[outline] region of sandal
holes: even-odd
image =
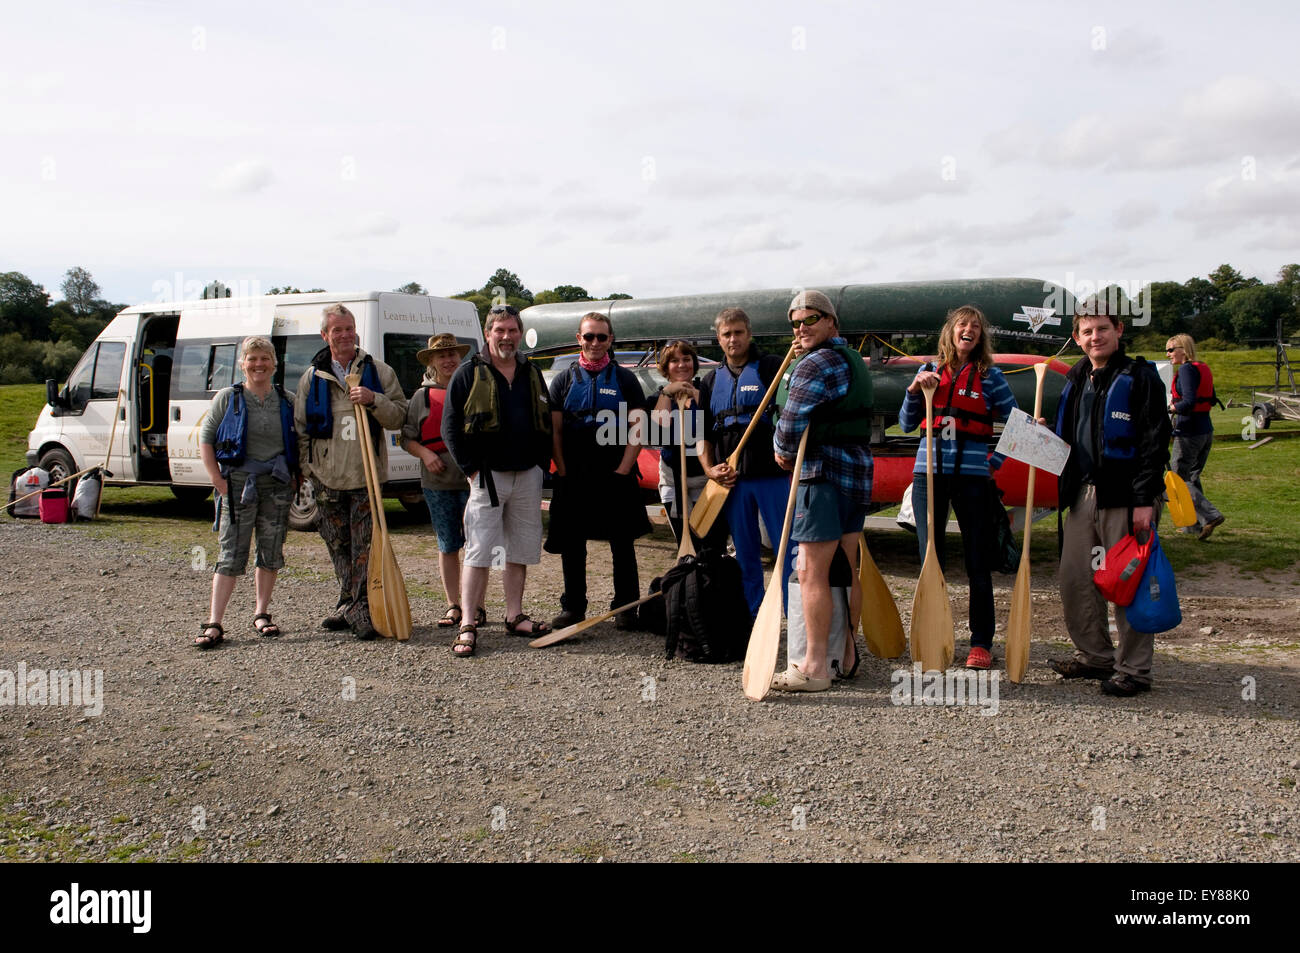
[[[466,623],[461,625],[458,636],[452,644],[452,653],[455,657],[462,658],[472,657],[475,653],[477,637],[476,626]]]
[[[463,617],[463,612],[461,608],[458,604],[450,604],[447,609],[442,618],[437,622],[437,626],[444,628],[459,625]]]
[[[853,658],[853,662],[846,672],[842,670],[835,675],[842,680],[850,680],[854,678],[858,670],[861,660],[861,654],[855,638],[852,640]],[[841,660],[840,664],[841,668],[843,664]]]
[[[194,639],[194,645],[201,649],[209,649],[215,647],[224,641],[224,629],[220,623],[212,622],[208,622],[201,625],[202,635]],[[216,630],[214,635],[209,635],[208,632],[211,628]]]
[[[820,692],[830,690],[832,683],[831,677],[817,678],[808,677],[792,663],[785,672],[775,674],[770,685],[772,690],[790,692]]]
[[[526,613],[522,612],[512,620],[508,619],[503,620],[508,634],[525,637],[538,637],[549,633],[553,630],[547,623],[534,620]],[[519,627],[526,622],[530,624],[530,628],[526,631]]]
[[[270,638],[279,637],[282,633],[278,625],[274,624],[269,613],[258,613],[253,620],[253,628],[260,636]],[[258,621],[265,620],[265,625],[259,626]]]
[[[475,610],[475,626],[482,626],[487,624],[487,615],[484,607],[480,606]]]

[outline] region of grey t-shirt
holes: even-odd
[[[265,398],[259,398],[245,387],[243,391],[248,422],[246,454],[249,459],[266,461],[285,451],[280,419],[280,395],[274,386]],[[226,412],[234,388],[228,387],[218,392],[213,399],[200,431],[200,444],[214,444],[217,429]]]

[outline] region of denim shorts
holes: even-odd
[[[868,508],[866,504],[856,503],[840,492],[835,485],[827,481],[800,483],[797,491],[795,514],[792,529],[791,538],[797,542],[822,542],[838,540],[845,535],[862,532]]]
[[[437,539],[438,551],[445,554],[458,552],[465,546],[464,525],[464,515],[469,496],[469,490],[433,490],[425,488],[423,493]]]

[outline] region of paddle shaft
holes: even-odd
[[[926,410],[927,544],[924,561],[913,600],[911,646],[914,659],[919,659],[926,670],[944,670],[951,661],[954,653],[954,632],[946,585],[939,563],[935,533],[933,479],[934,444],[933,439],[933,395],[935,388],[933,384],[928,387],[923,386]]]
[[[805,429],[800,442],[791,478],[791,483],[780,543],[775,552],[775,566],[751,633],[742,674],[742,687],[746,696],[754,700],[762,700],[770,690],[778,653],[781,627],[782,585],[784,569],[801,473],[806,453],[810,427]]]
[[[690,509],[685,442],[685,420],[689,399],[682,395],[677,400],[679,415],[678,423],[681,480],[678,494],[681,513],[681,540],[678,553],[679,559],[687,555],[696,556],[690,524]]]
[[[1021,562],[1013,592],[1006,634],[1006,665],[1009,679],[1015,684],[1021,681],[1028,662],[1032,610],[1029,593],[1031,583],[1030,570],[1030,547],[1036,472],[1037,468],[1030,465],[1026,493],[1024,533],[1022,544]],[[1034,415],[1036,421],[1040,415],[1046,370],[1046,362],[1035,364],[1036,384]]]
[[[657,591],[646,595],[635,601],[613,609],[599,616],[581,621],[575,624],[540,637],[529,642],[529,647],[542,648],[563,641],[582,631],[605,621],[662,595],[662,591]]]

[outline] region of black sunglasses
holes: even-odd
[[[801,326],[811,327],[827,316],[819,313],[814,316],[808,317],[801,319],[791,319],[789,323],[793,330]]]
[[[588,343],[595,342],[599,342],[603,343],[609,339],[609,335],[604,333],[589,333],[581,334],[583,340]]]

